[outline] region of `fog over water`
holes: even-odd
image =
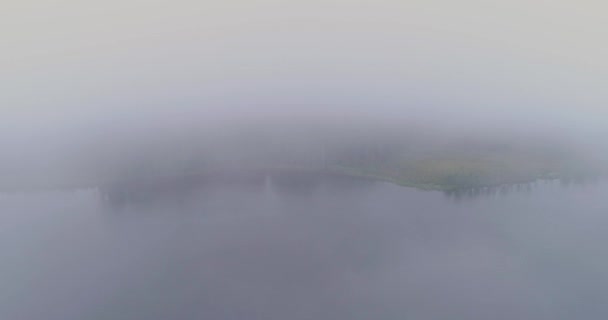
[[[590,0],[516,0],[496,2],[473,0],[276,0],[170,1],[110,0],[93,3],[74,0],[5,0],[0,10],[0,320],[139,319],[604,319],[608,314],[608,256],[601,251],[606,239],[607,186],[600,176],[608,174],[608,80],[607,3]]]
[[[167,194],[146,200],[133,200],[120,207],[109,207],[95,190],[22,195],[5,195],[0,198],[2,251],[0,315],[3,319],[285,319],[404,319],[514,319],[597,319],[606,315],[608,257],[602,252],[606,237],[606,183],[568,186],[545,182],[506,193],[456,200],[436,192],[418,191],[389,184],[340,178],[278,180],[270,177],[259,183],[214,185],[190,191],[186,198]]]
[[[93,5],[67,0],[44,4],[32,0],[8,1],[1,15],[3,21],[0,63],[2,147],[9,153],[21,153],[17,160],[9,158],[3,161],[27,171],[25,158],[44,158],[65,170],[82,160],[83,146],[95,144],[94,149],[120,153],[116,144],[139,145],[164,139],[177,131],[197,136],[209,133],[200,128],[230,133],[236,128],[264,121],[265,126],[306,127],[305,134],[314,134],[313,124],[319,121],[336,126],[353,121],[375,127],[418,127],[425,132],[446,131],[450,134],[474,131],[516,135],[518,139],[549,135],[589,141],[606,134],[606,94],[603,89],[608,78],[604,34],[606,4],[594,1],[558,1],[550,4],[539,1],[512,1],[492,5],[479,1],[310,1],[236,0],[208,3],[192,1],[149,3],[138,1],[107,1]]]
[[[192,1],[150,3],[139,1],[106,1],[93,5],[67,0],[44,4],[34,0],[7,1],[2,14],[0,66],[1,74],[0,144],[4,152],[1,171],[42,177],[51,170],[58,175],[82,175],[78,168],[99,165],[89,158],[92,154],[105,154],[104,166],[129,152],[140,154],[144,148],[159,148],[180,143],[187,146],[204,141],[218,145],[252,127],[274,128],[273,136],[285,135],[281,128],[300,128],[289,134],[298,139],[312,137],[323,140],[328,133],[317,127],[329,127],[347,136],[390,129],[410,129],[399,134],[424,138],[431,134],[459,137],[468,135],[505,136],[518,141],[550,139],[571,142],[597,152],[606,150],[604,139],[608,131],[605,87],[607,72],[604,11],[607,5],[594,1],[514,1],[490,4],[479,1],[310,1],[236,0],[208,3]]]

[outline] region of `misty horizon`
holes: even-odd
[[[515,0],[490,2],[477,0],[289,0],[153,1],[5,0],[0,15],[0,320],[338,320],[401,319],[424,320],[591,320],[608,318],[608,256],[604,252],[608,236],[608,57],[608,2],[585,0]]]

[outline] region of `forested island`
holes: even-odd
[[[28,190],[62,188],[96,187],[126,182],[144,181],[151,183],[165,179],[178,179],[215,177],[287,172],[334,174],[378,180],[421,189],[447,191],[533,182],[539,179],[584,179],[605,174],[603,158],[559,139],[517,139],[512,136],[462,135],[437,134],[417,128],[407,129],[383,129],[378,127],[352,126],[346,128],[324,127],[278,127],[258,126],[233,130],[200,130],[183,134],[159,134],[150,139],[140,137],[113,141],[109,144],[95,140],[80,146],[71,157],[69,153],[58,159],[41,160],[28,167],[18,167],[19,161],[2,167],[2,190]]]

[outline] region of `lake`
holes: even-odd
[[[608,183],[573,184],[540,182],[528,185],[447,193],[411,189],[386,183],[337,177],[286,178],[268,176],[243,183],[232,181],[174,187],[139,190],[119,190],[93,189],[0,195],[0,320],[119,320],[244,319],[248,320],[445,319],[604,319],[608,318]]]

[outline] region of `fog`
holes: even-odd
[[[141,202],[134,200],[121,209],[111,209],[99,203],[95,190],[27,195],[1,195],[0,227],[0,280],[0,314],[3,319],[185,319],[310,319],[396,319],[407,318],[456,319],[596,319],[606,315],[606,256],[602,251],[606,239],[605,184],[565,189],[557,184],[538,184],[529,190],[471,199],[456,203],[438,193],[414,190],[387,184],[331,179],[305,183],[296,180],[286,183],[275,180],[264,186],[208,186],[176,202],[167,196]]]
[[[27,0],[6,2],[1,17],[3,22],[0,59],[2,94],[1,124],[4,161],[10,165],[13,157],[22,166],[31,158],[44,159],[49,167],[55,158],[62,170],[83,161],[89,148],[109,154],[152,143],[171,143],[171,139],[188,139],[192,143],[202,136],[225,137],[250,126],[297,128],[295,135],[319,136],[318,125],[343,130],[344,136],[364,130],[416,128],[410,135],[426,136],[429,132],[453,136],[470,134],[511,136],[518,140],[534,138],[573,139],[579,143],[596,141],[606,135],[606,95],[607,47],[603,38],[605,4],[594,1],[515,1],[493,4],[469,0],[455,2],[437,1],[246,1],[149,3],[141,1],[106,1],[94,5],[62,0],[47,4]]]
[[[4,0],[0,16],[0,262],[0,318],[4,320],[105,319],[393,319],[605,319],[606,265],[601,243],[605,243],[605,177],[608,173],[608,43],[606,39],[608,3],[589,0],[442,1],[438,0],[298,0],[148,1]]]

